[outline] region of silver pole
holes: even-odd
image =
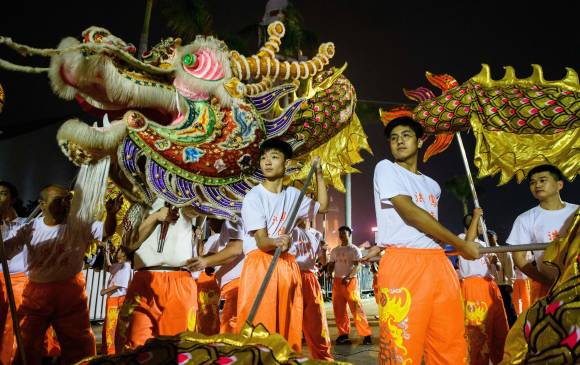
[[[460,149],[468,180],[472,194],[473,199],[475,208],[481,208],[477,195],[472,175],[470,169],[464,146],[460,132],[456,132],[456,136]],[[479,223],[482,229],[483,233],[483,237],[487,247],[490,247],[489,239],[487,235],[487,228],[482,214]]]
[[[351,174],[346,174],[345,177],[345,191],[346,189],[345,198],[345,225],[352,229],[352,193]]]

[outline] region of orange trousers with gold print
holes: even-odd
[[[115,354],[115,333],[117,325],[120,310],[125,299],[125,295],[115,297],[107,296],[106,303],[106,308],[105,321],[102,330],[102,354]]]
[[[504,345],[509,329],[506,312],[504,306],[502,297],[498,285],[490,278],[485,278],[476,276],[461,279],[461,287],[464,301],[465,317],[465,324],[468,343],[468,350],[470,361],[470,365],[488,365],[490,361],[494,364],[499,364],[502,359],[504,351]]]
[[[135,348],[143,344],[150,338],[160,336],[170,336],[186,331],[195,331],[196,325],[197,299],[197,291],[195,281],[188,271],[154,271],[142,270],[136,272],[129,286],[118,320],[115,339],[116,353],[121,353]]]
[[[219,305],[220,293],[220,289],[216,279],[215,275],[209,275],[202,271],[197,281],[198,302],[197,319],[197,332],[201,333],[208,336],[218,334],[220,330]]]
[[[388,247],[380,262],[378,282],[379,288],[380,349],[379,364],[421,364],[423,358],[426,364],[467,364],[467,346],[465,338],[464,318],[460,287],[456,272],[442,249],[423,249]]]

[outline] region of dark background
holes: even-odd
[[[346,74],[355,86],[359,98],[372,108],[387,107],[397,103],[407,103],[400,89],[429,85],[424,78],[424,71],[452,74],[460,83],[479,72],[481,63],[490,64],[495,80],[503,76],[502,65],[513,65],[520,79],[529,76],[533,62],[542,65],[546,79],[561,79],[565,74],[565,66],[579,70],[580,33],[575,2],[467,1],[456,2],[364,1],[294,1],[295,8],[303,15],[304,27],[315,34],[320,42],[331,41],[336,45],[335,67],[348,61]],[[53,181],[67,185],[76,170],[59,151],[55,141],[56,130],[68,117],[79,116],[92,123],[94,119],[83,114],[75,103],[62,100],[53,95],[45,75],[14,74],[0,69],[0,80],[6,92],[6,102],[0,121],[0,179],[10,180],[20,187],[24,199],[34,199],[40,187]],[[126,41],[138,44],[146,1],[102,1],[97,2],[66,1],[44,2],[12,2],[0,12],[0,34],[12,37],[15,41],[37,47],[55,47],[62,38],[68,36],[80,37],[81,31],[91,25],[103,26]],[[362,172],[352,176],[354,241],[374,240],[371,229],[375,224],[372,196],[372,174],[377,161],[388,157],[378,114],[365,112],[362,122],[375,156],[364,153],[365,161],[357,166]],[[525,183],[518,185],[513,181],[498,188],[496,177],[482,179],[480,200],[487,216],[488,226],[498,232],[501,240],[505,239],[516,216],[536,204]],[[216,32],[234,33],[260,21],[264,13],[265,1],[208,1]],[[441,184],[455,175],[465,174],[455,141],[448,151],[419,168]],[[440,204],[440,220],[455,231],[461,231],[462,208],[459,202],[444,190]],[[151,21],[150,45],[171,34],[156,4]],[[0,48],[0,57],[20,64],[45,66],[49,61],[37,57],[23,58],[4,48]],[[335,211],[330,216],[331,225],[330,234],[343,222],[342,195],[333,192]],[[563,200],[578,203],[579,183],[569,183],[562,193]],[[474,139],[467,134],[464,138],[469,158],[473,156]]]

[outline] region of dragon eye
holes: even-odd
[[[196,56],[192,54],[186,54],[183,59],[183,63],[189,66],[194,65],[196,61]]]

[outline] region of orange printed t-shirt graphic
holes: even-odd
[[[301,353],[303,306],[302,288],[299,268],[296,263],[293,255],[283,252],[278,260],[253,322],[254,326],[261,323],[271,333],[278,333],[285,338],[294,351]],[[265,276],[272,259],[273,254],[258,249],[249,253],[246,257],[240,279],[238,294],[238,320],[235,332],[240,333],[246,322],[250,311],[258,292],[262,280]]]
[[[85,282],[81,272],[73,277],[65,280],[47,283],[37,283],[29,281],[24,290],[22,303],[18,312],[19,316],[24,350],[29,364],[37,364],[41,362],[43,344],[46,338],[47,329],[52,325],[61,348],[61,359],[64,364],[76,363],[84,358],[96,355],[96,342],[90,325],[87,298],[85,290]]]
[[[224,285],[221,291],[221,297],[224,301],[224,305],[222,310],[220,323],[220,333],[235,333],[237,322],[237,306],[239,283],[239,278],[237,278]]]
[[[115,339],[116,353],[133,349],[145,343],[147,339],[159,336],[171,336],[186,331],[195,331],[196,326],[197,294],[196,284],[190,273],[186,271],[179,271],[159,272],[143,270],[136,272],[129,286],[125,299],[119,315]]]
[[[332,302],[337,328],[340,335],[348,335],[350,332],[350,320],[347,311],[347,304],[353,317],[356,330],[360,336],[368,336],[373,333],[368,323],[359,294],[358,281],[356,277],[351,279],[347,285],[342,283],[342,278],[335,277],[333,282],[332,297]]]
[[[388,247],[380,262],[378,282],[379,292],[380,344],[379,364],[408,364],[420,365],[423,357],[426,364],[467,364],[467,346],[464,336],[463,310],[459,284],[456,273],[441,249],[417,249]]]
[[[106,303],[106,312],[104,325],[102,329],[102,350],[101,350],[103,354],[115,354],[115,333],[118,321],[119,313],[121,309],[123,303],[125,299],[124,295],[121,296],[115,297],[107,296]]]
[[[312,358],[318,360],[323,360],[332,361],[333,357],[330,353],[331,344],[328,327],[324,302],[320,285],[314,273],[307,271],[302,271],[301,274],[303,294],[303,332]]]
[[[503,357],[504,345],[509,329],[507,318],[501,294],[498,286],[492,279],[479,277],[469,277],[461,280],[461,288],[464,301],[465,318],[465,322],[468,344],[468,350],[470,361],[470,365],[488,365],[490,360],[495,364],[499,363]]]
[[[214,335],[219,333],[220,329],[219,307],[220,289],[216,279],[215,275],[208,275],[203,271],[202,271],[197,281],[198,300],[197,321],[197,332],[207,335]]]

